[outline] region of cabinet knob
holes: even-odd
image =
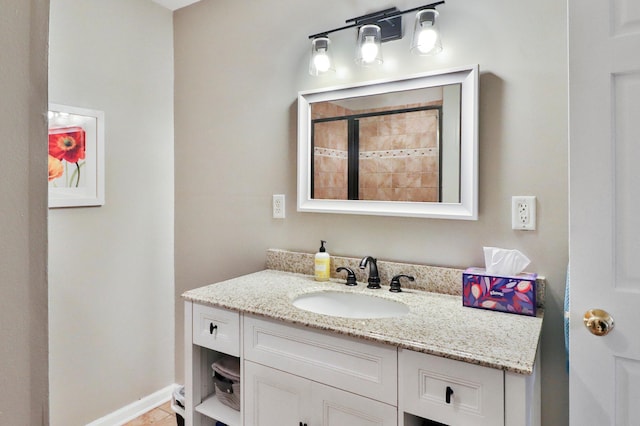
[[[217,330],[218,326],[213,324],[214,323],[210,323],[210,334],[213,334],[214,331]]]
[[[447,404],[450,404],[451,402],[451,398],[454,393],[453,389],[451,387],[447,386],[446,388],[446,392],[445,399]]]

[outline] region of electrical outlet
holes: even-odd
[[[512,196],[512,229],[517,230],[536,230],[536,196]]]
[[[272,201],[272,208],[273,218],[284,219],[285,217],[285,194],[274,194]]]

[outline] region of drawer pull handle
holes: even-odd
[[[445,399],[447,404],[450,404],[451,402],[451,398],[454,393],[453,389],[451,387],[447,386],[446,390],[446,394]]]
[[[218,326],[213,324],[214,323],[210,323],[210,334],[213,334],[214,331],[217,330]]]

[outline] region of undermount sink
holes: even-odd
[[[297,297],[293,300],[293,305],[300,309],[324,315],[340,317],[366,319],[395,317],[404,315],[409,312],[409,308],[406,304],[392,300],[360,293],[353,293],[329,291],[304,294]]]

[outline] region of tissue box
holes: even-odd
[[[469,268],[463,272],[463,306],[479,308],[532,316],[536,316],[536,273],[523,273],[516,276],[500,276],[488,275],[484,268]]]

